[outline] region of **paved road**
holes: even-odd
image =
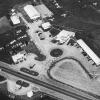
[[[67,96],[70,96],[79,100],[99,100],[97,99],[96,98],[91,96],[89,98],[87,95],[87,97],[79,95],[78,94],[73,92],[73,93],[69,91],[71,90],[65,90],[61,88],[56,86],[49,83],[44,82],[40,80],[36,79],[26,75],[24,75],[21,73],[15,71],[9,68],[9,65],[7,69],[7,66],[4,67],[0,66],[0,69],[2,69],[2,71],[10,74],[23,79],[32,83],[34,83],[46,88],[57,92]]]

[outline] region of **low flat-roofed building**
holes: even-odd
[[[15,14],[16,15],[12,15],[10,18],[13,24],[15,25],[20,24],[20,20],[18,16]]]
[[[26,52],[24,50],[20,52],[15,55],[12,56],[12,58],[14,62],[15,63],[16,63],[21,60],[25,60],[23,59],[26,58]]]
[[[80,40],[77,40],[77,42],[81,47],[89,56],[95,63],[96,65],[100,65],[100,58],[92,51],[90,47],[88,47],[88,46],[82,39],[78,39]]]
[[[39,13],[40,13],[42,18],[49,17],[53,16],[53,13],[43,4],[39,5],[35,6],[35,7]]]
[[[61,44],[62,43],[63,43],[70,40],[70,37],[74,37],[75,36],[75,32],[68,31],[66,30],[62,30],[57,36],[57,40],[59,40]]]

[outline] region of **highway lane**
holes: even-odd
[[[25,80],[38,85],[42,86],[46,88],[57,92],[63,94],[67,96],[69,96],[76,99],[81,100],[100,100],[96,98],[91,96],[91,98],[87,96],[88,97],[81,96],[83,95],[79,95],[76,93],[72,92],[69,90],[65,90],[60,87],[55,86],[49,83],[47,83],[37,79],[31,77],[18,72],[13,70],[9,68],[6,67],[8,66],[4,67],[0,66],[0,69],[4,72],[10,74],[14,76]]]

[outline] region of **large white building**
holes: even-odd
[[[40,17],[40,13],[35,9],[33,5],[27,4],[29,5],[25,5],[24,8],[24,10],[28,16],[29,16],[31,20],[34,20]]]
[[[100,58],[92,51],[82,39],[78,39],[80,40],[77,40],[77,42],[81,47],[89,56],[95,63],[96,65],[100,65]]]

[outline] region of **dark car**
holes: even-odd
[[[40,74],[38,72],[25,68],[21,68],[20,71],[25,72],[23,73],[29,74],[34,76],[38,76]]]

